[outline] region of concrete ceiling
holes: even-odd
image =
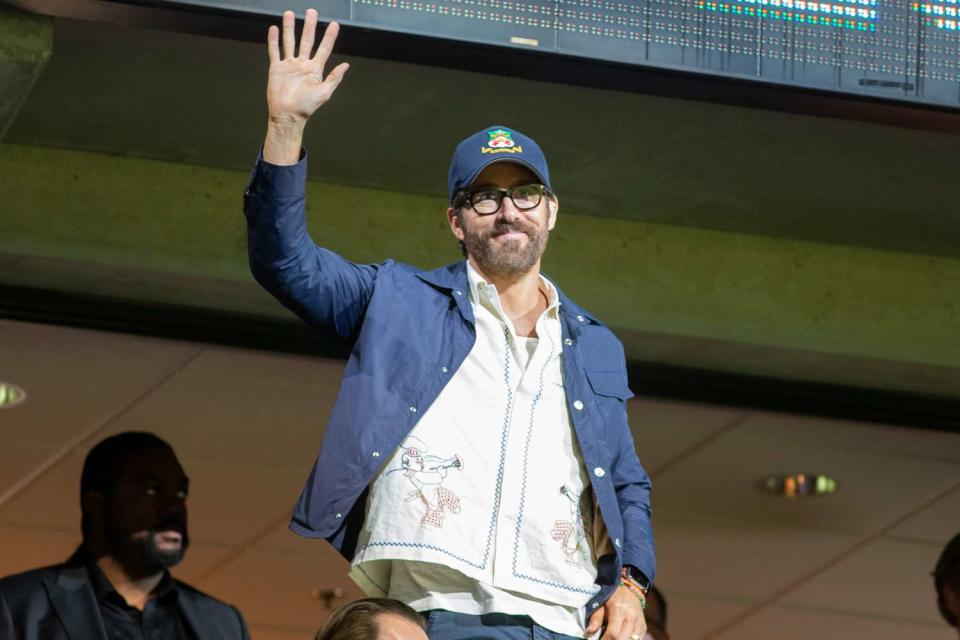
[[[946,433],[639,398],[628,403],[638,454],[653,477],[659,584],[668,597],[670,632],[678,640],[806,640],[811,637],[853,640],[946,640],[953,633],[938,616],[929,573],[945,541],[960,529],[960,434]],[[309,639],[328,612],[315,593],[340,587],[348,599],[359,593],[345,576],[346,565],[325,542],[298,538],[285,528],[291,509],[317,451],[342,372],[343,362],[0,320],[0,380],[21,385],[28,393],[26,402],[0,411],[0,576],[63,560],[79,541],[78,480],[84,454],[100,438],[126,429],[149,430],[171,441],[191,479],[190,522],[193,546],[176,574],[199,588],[240,607],[256,640]],[[839,481],[840,491],[830,498],[791,501],[759,493],[755,483],[767,474],[797,471],[828,473]]]
[[[468,133],[497,122],[517,127],[536,137],[550,157],[553,180],[564,207],[585,214],[926,254],[960,256],[960,217],[955,214],[960,188],[953,175],[954,160],[960,153],[960,136],[545,82],[363,58],[349,58],[352,68],[340,93],[311,123],[307,146],[313,157],[310,175],[314,180],[442,197],[446,190],[446,171],[453,145]],[[6,142],[86,150],[248,171],[263,136],[266,56],[261,44],[63,19],[57,21],[54,54],[6,136]]]

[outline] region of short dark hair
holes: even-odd
[[[109,495],[114,489],[126,455],[132,452],[162,448],[173,452],[172,447],[164,440],[152,433],[131,431],[117,434],[102,440],[89,451],[85,459],[81,475],[80,490],[81,497],[90,490]],[[85,511],[82,516],[82,529],[85,535],[90,524]]]
[[[387,598],[364,598],[342,605],[331,613],[321,630],[317,634],[314,640],[377,640],[379,628],[376,618],[381,615],[388,614],[397,615],[418,625],[421,629],[425,629],[424,619],[415,610],[400,601]]]
[[[936,591],[938,597],[937,602],[941,615],[952,626],[957,627],[960,622],[947,605],[943,592],[944,588],[948,586],[960,596],[960,533],[949,541],[943,550],[933,573]]]

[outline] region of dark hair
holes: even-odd
[[[90,491],[94,491],[109,495],[113,491],[119,474],[122,469],[125,456],[132,452],[161,448],[173,451],[171,446],[165,441],[152,433],[131,431],[117,434],[102,440],[91,449],[85,459],[81,475],[80,490],[81,496]],[[87,514],[83,512],[81,527],[85,535],[89,525]]]
[[[381,615],[388,614],[397,615],[412,622],[425,630],[424,620],[414,609],[399,601],[386,598],[364,598],[342,605],[331,613],[326,622],[316,636],[314,640],[377,640],[379,628],[376,618]]]
[[[948,586],[960,597],[960,533],[947,543],[940,556],[933,574],[937,593],[937,604],[943,618],[952,626],[957,627],[960,622],[948,606],[943,594],[944,588]]]

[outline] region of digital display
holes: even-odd
[[[324,20],[336,19],[348,25],[628,63],[955,107],[960,105],[960,0],[939,0],[930,3],[905,0],[644,0],[629,2],[613,0],[328,0],[160,0],[160,4],[198,5],[276,15],[288,7],[302,14],[308,6],[316,8]]]

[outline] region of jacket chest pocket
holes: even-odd
[[[585,373],[590,387],[593,393],[594,405],[599,412],[603,422],[602,430],[609,433],[619,433],[611,430],[624,428],[627,424],[626,409],[626,401],[635,395],[629,389],[625,372],[615,371],[593,371],[587,370]]]

